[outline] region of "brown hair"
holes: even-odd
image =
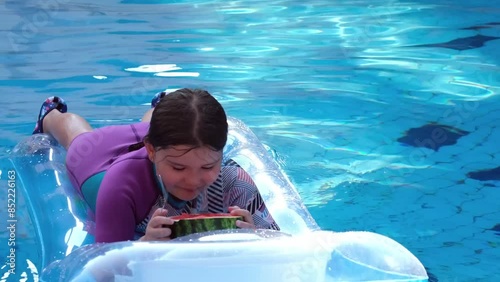
[[[145,137],[144,141],[149,143],[156,149],[165,149],[170,146],[181,145],[186,145],[194,148],[203,146],[207,146],[216,151],[222,150],[226,144],[228,131],[228,126],[226,114],[222,106],[211,94],[204,90],[184,88],[165,95],[161,99],[153,110],[148,133]],[[128,149],[135,150],[142,146],[138,144],[134,144]]]

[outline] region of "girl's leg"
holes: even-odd
[[[62,113],[58,111],[51,111],[43,118],[43,126],[44,132],[53,136],[58,142],[62,146],[67,149],[73,140],[79,135],[83,133],[90,132],[93,130],[89,123],[85,119],[80,116],[76,114],[70,113]]]
[[[56,96],[48,98],[43,102],[33,134],[42,133],[46,133],[52,135],[58,142],[62,146],[67,149],[73,140],[79,135],[83,133],[92,131],[93,129],[85,119],[73,113],[67,113],[67,106],[63,99]]]
[[[150,122],[151,120],[152,113],[154,109],[149,109],[143,116],[141,120],[143,122]]]
[[[143,116],[141,120],[143,122],[150,122],[153,110],[154,110],[154,108],[165,95],[167,95],[168,94],[164,91],[158,93],[156,93],[151,102],[151,109],[148,110]]]

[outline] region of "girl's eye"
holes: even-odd
[[[173,169],[177,171],[181,171],[185,169],[181,167],[173,167]]]
[[[211,167],[203,167],[201,168],[205,170],[209,170],[215,167],[213,166],[209,166]]]

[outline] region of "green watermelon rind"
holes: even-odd
[[[174,239],[180,237],[196,233],[211,231],[231,229],[237,229],[236,222],[238,220],[242,220],[242,216],[231,216],[229,215],[227,216],[206,217],[200,218],[189,218],[176,220],[173,225],[169,226],[171,230],[170,239]]]

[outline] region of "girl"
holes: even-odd
[[[229,213],[243,217],[244,221],[238,221],[237,226],[241,228],[259,228],[279,230],[250,176],[240,166],[223,163],[223,149],[227,141],[228,127],[226,115],[222,106],[211,94],[203,90],[181,89],[168,94],[160,92],[152,99],[152,109],[145,114],[141,122],[128,125],[109,126],[93,129],[86,120],[75,114],[67,112],[67,106],[61,97],[50,97],[43,103],[33,134],[42,133],[50,134],[67,150],[66,165],[72,183],[81,193],[95,213],[95,242],[112,242],[128,240],[168,240],[171,232],[168,226],[173,224],[172,216],[184,213]]]

